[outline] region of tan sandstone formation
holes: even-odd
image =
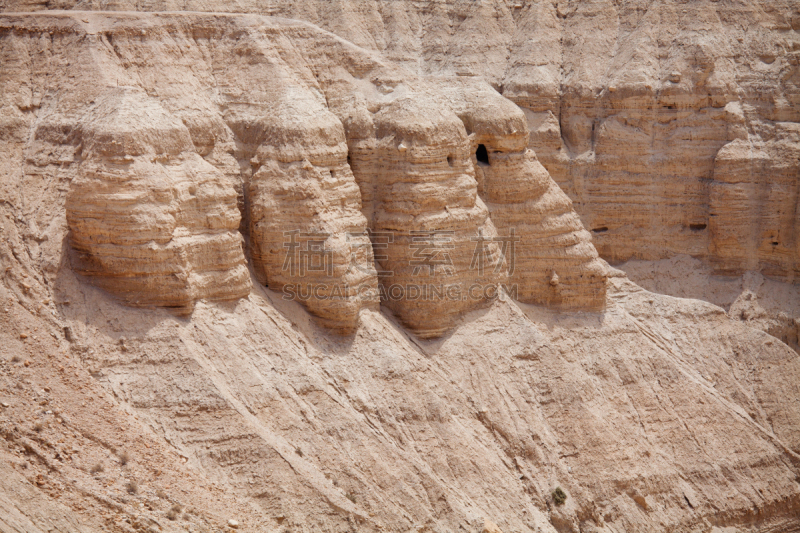
[[[516,289],[520,301],[541,304],[564,309],[602,309],[606,303],[607,264],[600,259],[570,200],[556,184],[527,145],[529,131],[523,112],[485,84],[455,80],[443,80],[444,89],[448,94],[450,104],[463,121],[472,138],[473,160],[481,193],[489,207],[492,220],[508,240],[505,247],[511,272],[510,281]]]
[[[797,131],[798,117],[798,62],[800,15],[796,2],[757,2],[744,4],[658,1],[643,12],[638,3],[583,2],[567,8],[544,3],[523,7],[516,18],[516,40],[503,81],[503,94],[525,108],[532,129],[531,144],[557,182],[572,197],[587,227],[592,230],[601,256],[612,261],[664,258],[681,253],[707,260],[719,273],[737,274],[756,269],[778,280],[796,281],[798,260]],[[549,48],[546,59],[536,55]]]
[[[247,19],[225,19],[226,29],[203,24],[189,30],[203,45],[184,44],[186,51],[178,62],[160,54],[157,46],[140,32],[160,34],[161,28],[138,30],[126,14],[115,17],[116,31],[102,33],[93,50],[102,60],[85,59],[86,73],[119,84],[138,84],[162,106],[182,136],[177,150],[196,152],[190,158],[213,166],[237,192],[256,278],[289,299],[299,300],[328,327],[347,333],[355,329],[361,309],[383,302],[410,329],[422,337],[438,336],[452,329],[463,314],[491,302],[506,283],[512,296],[525,301],[577,309],[599,309],[605,305],[605,270],[569,202],[524,145],[527,132],[521,112],[483,83],[462,87],[460,96],[448,102],[439,86],[325,35],[331,53],[319,48],[317,34],[298,24],[286,30],[267,26],[268,39],[241,40],[254,31]],[[504,226],[502,236],[497,233],[476,182],[476,138],[491,146],[499,178],[487,180],[479,169],[485,199],[493,205],[512,200],[501,177],[508,169],[518,182],[514,208],[493,208]],[[54,111],[50,120],[68,129],[71,117],[87,111],[71,100]],[[112,290],[132,292],[128,300],[143,305],[178,306],[165,294],[150,299],[118,286]],[[235,288],[220,296],[200,291],[189,298],[237,298],[244,295],[241,263]],[[105,275],[136,279],[138,267],[119,263]],[[74,247],[85,254],[79,217],[70,215]],[[511,151],[510,166],[499,161],[497,148],[505,143]],[[141,245],[153,247],[151,236],[134,228]],[[101,212],[88,211],[83,217],[106,224]],[[349,73],[343,74],[336,55],[347,57]],[[483,131],[481,138],[469,137],[465,125]],[[101,279],[101,267],[78,266]],[[75,198],[82,194],[83,181],[75,180]],[[498,117],[489,117],[498,104],[504,110]],[[510,136],[503,131],[504,123],[514,126]],[[199,72],[192,69],[192,61],[205,65]],[[170,283],[162,283],[163,293],[170,292]],[[373,257],[380,271],[380,290]],[[154,289],[160,279],[148,278]],[[302,56],[314,61],[313,71]],[[288,47],[289,34],[296,44]],[[60,139],[48,141],[48,149]]]
[[[209,0],[135,2],[131,1],[65,0],[58,2],[5,0],[5,11],[63,8],[114,10],[146,10],[231,11],[283,16],[309,21],[424,75],[481,76],[524,109],[531,129],[530,145],[556,181],[574,201],[602,256],[609,260],[658,259],[683,253],[709,260],[723,272],[741,271],[744,258],[730,248],[729,235],[745,224],[753,231],[739,246],[760,249],[758,263],[777,278],[794,280],[798,263],[797,236],[785,234],[785,223],[752,204],[743,205],[728,188],[729,156],[723,153],[717,170],[717,153],[728,143],[738,140],[750,148],[736,156],[741,168],[761,168],[763,179],[750,185],[759,197],[768,198],[774,189],[786,190],[775,202],[784,213],[797,213],[797,161],[795,157],[800,89],[798,78],[800,46],[800,9],[793,0],[734,3],[709,0],[687,3],[673,0],[614,2],[599,0],[568,3],[537,0],[421,3],[410,0],[370,0],[330,2],[326,0],[241,0],[234,3]],[[779,231],[778,250],[771,250]],[[727,152],[742,150],[730,145]]]
[[[503,255],[495,244],[483,268],[474,268],[473,259],[478,235],[496,236],[485,206],[478,196],[470,154],[470,147],[463,124],[449,109],[425,104],[424,95],[396,99],[378,111],[372,119],[372,137],[365,140],[350,135],[352,168],[361,189],[365,212],[370,215],[370,225],[385,303],[408,327],[423,337],[438,336],[452,328],[457,318],[496,295],[496,289],[490,293],[485,290],[504,278]]]
[[[362,213],[359,190],[347,161],[347,146],[342,125],[336,117],[311,98],[304,99],[297,90],[273,107],[273,114],[248,126],[261,141],[253,160],[255,172],[249,179],[247,201],[249,210],[252,256],[257,275],[266,281],[267,286],[298,298],[329,327],[349,333],[356,327],[360,310],[366,306],[377,306],[379,299],[372,249],[367,232],[367,223]]]
[[[442,100],[440,90],[409,72],[392,66],[331,36],[322,36],[324,46],[320,46],[319,35],[295,31],[295,43],[317,67],[316,74],[331,110],[342,121],[348,146],[348,162],[359,186],[362,210],[368,222],[383,304],[395,314],[404,325],[423,338],[439,336],[452,329],[465,312],[484,307],[497,297],[499,284],[506,282],[507,269],[501,246],[492,240],[498,237],[485,204],[478,194],[470,141],[462,121]]]
[[[528,131],[522,113],[483,82],[466,85],[453,97],[443,97],[457,80],[422,79],[347,48],[330,38],[324,47],[298,32],[295,39],[317,66],[317,75],[332,111],[343,121],[349,149],[349,160],[361,192],[362,209],[370,225],[384,303],[416,334],[425,337],[442,335],[467,311],[486,305],[497,293],[496,285],[506,285],[514,296],[525,301],[577,309],[596,309],[605,306],[605,270],[570,203],[541,166],[535,167],[533,153],[524,149]],[[520,164],[505,165],[508,180],[518,180],[515,201],[530,199],[530,203],[516,206],[516,219],[503,218],[503,232],[496,231],[493,219],[507,212],[491,207],[491,202],[512,201],[501,176],[505,176],[503,163],[498,163],[497,179],[487,184],[475,158],[477,128],[491,146],[507,144]],[[545,180],[548,196],[538,180]],[[346,61],[335,55],[346,52]],[[564,279],[560,285],[557,271]]]
[[[706,0],[687,4],[676,0],[634,1],[618,4],[604,0],[567,3],[536,0],[420,3],[409,0],[362,0],[358,1],[294,0],[220,2],[213,0],[191,0],[187,2],[66,0],[57,2],[7,0],[0,9],[24,11],[57,7],[108,10],[171,10],[248,12],[307,20],[424,75],[482,77],[525,111],[530,131],[529,147],[573,201],[602,258],[616,263],[632,259],[657,260],[685,253],[704,260],[724,275],[740,275],[746,270],[760,270],[772,278],[794,283],[799,269],[797,128],[799,107],[800,8],[791,0],[734,3]]]
[[[800,526],[800,357],[788,346],[709,303],[646,292],[616,270],[592,271],[597,260],[572,210],[524,146],[525,129],[519,112],[483,85],[422,76],[307,23],[252,15],[57,12],[0,15],[0,265],[0,529],[12,531],[358,531],[625,532],[629,531],[744,532],[796,531]],[[545,292],[549,305],[526,305],[500,291],[446,307],[438,302],[387,303],[397,322],[357,295],[328,308],[326,295],[296,304],[274,289],[296,282],[270,254],[286,231],[330,233],[330,251],[358,263],[367,240],[346,241],[368,227],[379,273],[352,278],[343,268],[314,280],[376,286],[420,278],[407,263],[418,249],[378,247],[377,228],[407,232],[452,229],[453,275],[436,268],[429,282],[496,287],[505,274],[473,269],[474,239],[502,237],[506,228],[494,216],[540,240],[542,254],[523,255],[536,291],[543,279],[537,265],[558,264],[547,286],[569,288],[568,298]],[[206,243],[212,236],[244,234],[252,270],[249,295],[229,304],[198,295],[191,316],[132,306],[85,281],[70,259],[73,236],[96,251],[94,238],[118,239],[114,254],[137,248],[133,231],[161,240],[171,225],[145,223],[176,219],[176,244]],[[404,2],[386,2],[375,24],[391,16],[398,38],[382,41],[414,67],[415,48],[460,26],[479,37],[443,39],[440,54],[424,57],[422,68],[503,70],[492,36],[532,4],[438,2],[430,7],[438,29],[419,41],[403,25],[432,29]],[[308,1],[290,5],[369,39],[363,20],[376,4]],[[605,308],[567,314],[557,307],[595,306],[602,289],[596,281],[605,280]],[[510,265],[498,242],[483,266]],[[158,8],[159,2],[105,2],[109,8]],[[487,147],[486,159],[507,176],[478,167],[480,143]],[[553,22],[564,25],[575,5],[560,3]],[[211,1],[169,6],[220,9]],[[227,256],[210,252],[199,257],[219,265]],[[188,270],[193,256],[175,252]],[[547,35],[529,31],[529,44]],[[484,20],[490,36],[476,31]],[[756,310],[740,301],[739,312]],[[166,299],[183,293],[163,290]]]
[[[71,245],[75,251],[73,269],[92,278],[94,283],[136,306],[160,306],[190,311],[197,299],[230,300],[248,296],[250,284],[238,228],[240,219],[235,192],[216,169],[196,154],[186,127],[152,100],[140,88],[118,88],[102,93],[77,124],[70,140],[79,146],[81,162],[68,192],[65,205]],[[36,140],[54,142],[52,127],[46,123],[35,132]]]

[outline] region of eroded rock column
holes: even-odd
[[[357,326],[360,309],[367,307],[377,307],[379,299],[373,256],[367,231],[367,222],[361,211],[360,192],[347,161],[347,147],[341,122],[334,115],[310,98],[298,100],[277,102],[272,114],[252,123],[253,134],[262,139],[254,159],[257,169],[249,181],[248,196],[252,257],[257,276],[272,289],[282,292],[284,298],[299,301],[327,327],[346,334]]]
[[[448,81],[442,89],[450,96],[450,104],[463,121],[472,141],[473,161],[480,190],[501,238],[513,239],[514,246],[506,249],[506,260],[510,271],[509,284],[520,301],[576,310],[602,309],[605,305],[607,266],[599,257],[569,198],[556,184],[531,150],[527,148],[529,133],[526,119],[521,110],[483,83]]]
[[[71,245],[74,251],[73,268],[130,305],[170,307],[188,313],[198,299],[230,300],[248,296],[250,283],[242,247],[242,239],[237,230],[240,219],[235,191],[221,174],[195,152],[187,128],[138,88],[114,88],[103,93],[78,124],[76,131],[82,150],[78,177],[71,183],[66,203]]]
[[[351,133],[368,132],[375,137],[350,138],[352,167],[362,192],[365,213],[369,215],[382,292],[382,301],[404,324],[421,337],[439,336],[454,326],[460,316],[489,302],[497,296],[497,284],[505,280],[505,267],[495,229],[488,217],[488,210],[478,195],[472,166],[470,145],[463,124],[450,110],[435,101],[416,97],[399,98],[382,108],[372,117],[363,117],[365,125],[350,128]]]

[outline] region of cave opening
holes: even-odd
[[[706,229],[707,225],[705,224],[690,224],[689,226],[692,231],[701,231]]]
[[[489,161],[488,152],[484,144],[479,144],[475,154],[478,162],[485,165],[490,165]]]

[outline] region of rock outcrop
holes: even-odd
[[[744,203],[730,185],[731,165],[752,169],[763,177],[749,180],[751,196],[768,199],[771,207],[783,213],[798,213],[796,125],[800,122],[800,10],[792,0],[761,0],[743,5],[710,0],[688,4],[674,0],[634,1],[620,5],[604,0],[568,4],[529,0],[521,1],[439,2],[434,8],[412,0],[304,1],[289,0],[222,2],[211,0],[191,0],[180,5],[168,0],[148,1],[62,0],[58,8],[113,10],[143,10],[236,11],[308,20],[360,46],[376,50],[420,75],[481,76],[525,111],[531,133],[529,145],[560,187],[569,195],[603,258],[616,263],[633,259],[655,260],[685,253],[707,261],[724,274],[741,274],[746,267],[742,249],[759,250],[756,266],[775,279],[795,280],[800,259],[796,232],[788,232],[786,219],[762,214],[761,203]],[[7,0],[3,9],[19,11],[52,8],[53,2]],[[738,231],[747,226],[748,238]],[[740,141],[751,147],[741,151]]]
[[[207,266],[184,250],[185,265],[177,267],[162,259],[99,262],[105,242],[89,248],[103,224],[121,225],[100,207],[105,195],[142,190],[146,185],[132,179],[152,174],[150,188],[158,188],[159,172],[179,160],[214,171],[219,187],[228,187],[221,201],[230,209],[234,190],[256,278],[287,299],[299,301],[327,327],[349,334],[357,327],[360,310],[382,303],[420,337],[437,337],[452,329],[465,313],[489,305],[503,290],[522,301],[570,309],[601,309],[605,304],[606,271],[570,203],[525,145],[528,132],[522,112],[484,83],[459,84],[458,80],[426,80],[302,24],[257,26],[245,18],[226,17],[215,27],[209,18],[190,27],[179,17],[170,21],[180,41],[190,34],[203,45],[184,42],[184,56],[172,66],[132,15],[113,15],[113,31],[102,18],[90,19],[103,33],[84,60],[85,74],[131,85],[130,89],[97,89],[82,97],[100,102],[85,110],[76,96],[55,107],[37,131],[65,131],[66,138],[42,136],[40,153],[101,136],[115,152],[93,154],[87,144],[85,162],[61,164],[60,173],[76,166],[67,208],[77,268],[131,303],[188,309],[196,299],[236,299],[247,293],[242,256],[221,258],[221,251],[204,250]],[[132,224],[131,246],[153,249],[170,241],[173,251],[211,237],[198,230],[183,230],[182,242],[166,240],[173,230],[167,222],[186,211],[179,200],[150,222],[158,236]],[[117,191],[101,192],[96,181],[120,172],[114,157],[129,164],[130,179]],[[475,154],[480,146],[490,146],[494,173],[483,169]],[[227,264],[233,268],[230,283],[199,275],[205,268],[222,276]],[[232,237],[239,219],[230,213],[223,234]],[[100,124],[93,116],[102,107],[107,115]],[[96,134],[91,127],[117,132]],[[198,73],[190,61],[205,65]],[[503,224],[498,234],[493,217]]]
[[[220,530],[233,523],[242,531],[507,531],[561,533],[583,531],[794,531],[800,506],[800,358],[785,344],[747,325],[757,301],[742,299],[726,313],[716,305],[646,292],[598,260],[566,196],[560,193],[525,143],[524,115],[480,81],[424,77],[307,23],[252,15],[57,12],[0,15],[0,122],[0,258],[5,272],[0,281],[0,526],[25,530]],[[398,321],[379,311],[368,291],[344,294],[338,304],[321,292],[299,305],[284,300],[286,286],[305,280],[284,269],[293,234],[306,237],[319,267],[333,255],[335,270],[313,271],[315,286],[338,283],[373,289],[418,282],[494,288],[518,282],[535,306],[490,292],[447,306],[434,301],[384,300]],[[92,279],[116,291],[107,279],[144,265],[128,259],[165,250],[161,305],[195,306],[191,316],[126,305],[111,293],[93,288],[72,265],[103,266]],[[487,69],[497,75],[505,55],[479,50],[491,42],[480,39],[437,44],[464,53],[430,56],[420,64],[469,70],[499,56]],[[483,18],[460,21],[474,33],[480,19],[496,29],[508,24],[506,3],[432,3],[438,35],[449,34],[449,15],[475,10]],[[346,6],[357,32],[372,3],[293,2],[316,17]],[[206,301],[241,285],[217,276],[239,271],[250,258],[249,296],[230,306]],[[536,245],[520,255],[513,271],[503,242],[513,228]],[[737,108],[726,103],[720,114],[727,127],[723,144],[741,139]],[[382,4],[400,27],[416,12],[397,0]],[[390,42],[393,52],[415,54],[411,38]],[[573,4],[553,6],[555,25],[569,18]],[[734,163],[726,183],[743,181],[742,163]],[[106,7],[158,7],[159,2],[118,2]],[[429,237],[444,230],[449,240],[430,250]],[[399,239],[382,247],[385,232],[400,233]],[[193,242],[209,246],[196,256],[190,253]],[[220,8],[211,0],[185,7]],[[530,32],[532,48],[547,34]],[[603,13],[613,6],[583,2]],[[576,307],[597,312],[562,313]]]
[[[99,261],[105,241],[90,249],[103,224],[120,225],[98,207],[104,196],[144,189],[145,185],[134,180],[151,172],[154,189],[172,158],[214,171],[219,187],[228,187],[220,202],[233,209],[231,190],[237,191],[256,278],[289,299],[300,301],[329,328],[352,333],[362,308],[375,307],[380,299],[410,329],[422,337],[438,336],[452,329],[463,314],[491,303],[503,287],[523,301],[573,309],[601,309],[605,303],[605,270],[569,202],[524,145],[528,130],[520,111],[485,84],[462,85],[457,99],[443,97],[447,85],[422,79],[325,35],[331,53],[318,50],[318,34],[303,25],[264,26],[269,38],[251,36],[256,26],[244,19],[227,18],[220,27],[188,26],[178,17],[170,24],[209,43],[198,49],[186,41],[184,55],[207,65],[200,77],[187,60],[178,62],[171,75],[153,43],[137,32],[135,16],[114,16],[116,27],[91,47],[102,61],[85,60],[88,74],[133,83],[132,70],[142,88],[95,90],[96,106],[84,111],[76,102],[54,109],[39,131],[74,128],[61,143],[80,145],[83,137],[103,139],[115,152],[87,147],[71,187],[67,208],[77,268],[132,303],[189,309],[198,298],[235,299],[247,293],[241,254],[222,259],[219,251],[203,251],[209,266],[184,253],[187,264],[178,268],[166,261]],[[240,219],[231,213],[224,227],[183,231],[182,242],[165,240],[173,229],[166,222],[192,208],[176,203],[151,221],[157,237],[132,224],[130,245],[152,249],[169,241],[176,251],[198,243],[218,228],[229,237]],[[103,193],[96,181],[120,172],[115,157],[127,164],[131,179],[120,178],[122,190]],[[496,174],[481,170],[475,154],[479,144],[491,146]],[[204,268],[222,275],[226,262],[233,266],[233,282],[221,284],[198,277]],[[40,139],[49,149],[59,144],[58,136]],[[499,235],[484,199],[503,226]],[[209,99],[215,83],[227,88]],[[92,119],[102,107],[110,117]],[[499,155],[501,148],[511,151],[504,160]],[[350,72],[340,72],[343,57]],[[132,285],[115,284],[117,277]],[[187,175],[201,174],[185,167]],[[478,195],[477,169],[482,185]]]
[[[800,122],[786,122],[776,125],[775,138],[765,142],[745,138],[732,141],[721,148],[715,158],[713,176],[709,192],[710,210],[711,258],[717,272],[732,274],[758,270],[775,279],[800,280],[800,254],[800,210],[798,200],[800,193]]]
[[[292,107],[275,106],[280,112],[251,126],[263,140],[253,160],[257,169],[249,180],[247,204],[249,208],[250,234],[254,267],[270,288],[282,291],[286,297],[300,300],[329,327],[349,333],[357,326],[359,313],[365,307],[378,307],[379,297],[373,253],[367,230],[367,222],[362,213],[359,189],[347,161],[347,146],[342,125],[334,115],[318,104],[306,103],[313,110],[300,114]]]
[[[371,118],[370,137],[360,137],[354,127],[348,139],[353,172],[359,184],[365,212],[370,216],[370,227],[385,304],[410,328],[423,337],[438,336],[453,327],[460,316],[491,301],[497,294],[496,285],[505,278],[504,257],[495,242],[487,253],[485,264],[474,264],[477,237],[484,235],[490,240],[496,235],[486,207],[479,197],[472,164],[470,146],[464,126],[456,115],[420,94],[398,98],[383,106]]]
[[[797,279],[797,184],[800,167],[797,156],[798,62],[800,13],[795,2],[757,2],[745,5],[714,2],[683,4],[667,0],[643,7],[638,1],[619,6],[606,2],[586,2],[567,7],[539,2],[524,6],[515,14],[514,38],[502,83],[503,94],[525,109],[532,130],[530,144],[556,181],[573,200],[602,257],[613,262],[635,259],[655,260],[685,253],[709,262],[719,274],[740,275],[746,270],[760,270],[772,278],[791,282]]]
[[[240,220],[235,191],[218,171],[196,153],[187,128],[138,88],[118,88],[102,93],[69,135],[72,142],[80,146],[77,175],[71,182],[65,205],[71,245],[75,252],[73,269],[91,278],[94,283],[135,306],[158,306],[190,311],[197,299],[232,300],[249,295],[250,283],[238,228]],[[52,132],[46,123],[35,134],[39,141],[46,141]]]
[[[564,309],[584,310],[604,308],[606,303],[606,286],[608,267],[599,257],[570,200],[552,179],[535,155],[527,146],[529,134],[528,126],[523,112],[484,83],[458,80],[442,80],[443,89],[449,96],[450,104],[462,119],[472,140],[473,160],[481,193],[487,204],[493,221],[505,239],[500,239],[504,246],[510,271],[510,283],[520,301]]]

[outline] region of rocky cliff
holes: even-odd
[[[793,0],[742,2],[711,0],[687,3],[674,0],[558,2],[531,0],[450,1],[429,3],[412,0],[308,0],[170,1],[96,0],[51,2],[7,0],[0,9],[24,11],[37,9],[170,10],[246,12],[307,20],[424,75],[479,76],[524,109],[531,130],[529,144],[560,187],[572,198],[602,257],[615,263],[633,259],[657,260],[684,253],[706,260],[719,273],[736,274],[759,269],[775,279],[794,281],[800,268],[798,201],[800,97],[800,9]]]
[[[7,327],[0,329],[1,470],[0,529],[11,531],[210,531],[706,531],[800,531],[800,357],[783,343],[730,317],[713,304],[647,293],[601,259],[595,249],[589,233],[576,212],[555,153],[536,151],[539,127],[530,101],[508,101],[496,44],[466,39],[437,42],[444,52],[414,55],[435,39],[415,41],[416,30],[464,11],[463,32],[481,22],[500,34],[524,12],[548,6],[440,3],[427,10],[401,2],[382,2],[376,19],[369,2],[270,4],[268,10],[325,23],[354,43],[304,22],[246,14],[69,12],[16,14],[11,10],[59,7],[214,10],[218,5],[3,3],[0,21],[0,220],[2,224],[0,306]],[[713,194],[734,194],[749,162],[735,144],[713,156],[734,186]],[[792,139],[764,148],[781,165]],[[398,39],[382,39],[365,21],[397,29]],[[727,101],[722,108],[738,133],[738,108]],[[263,5],[240,3],[227,9],[263,11]],[[487,82],[464,75],[485,68]],[[558,22],[574,12],[558,5]],[[789,276],[779,265],[772,276]]]

